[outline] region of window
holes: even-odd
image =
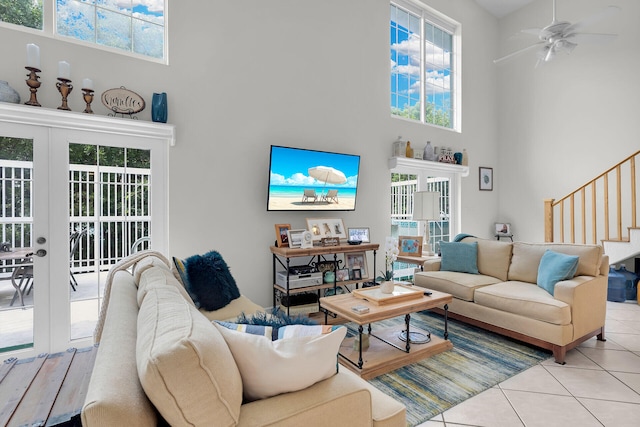
[[[455,60],[457,52],[454,52],[456,36],[459,26],[413,4],[406,1],[397,0],[390,4],[390,48],[391,70],[390,90],[392,115],[406,118],[451,129],[458,129],[459,86]]]
[[[148,57],[166,61],[165,34],[165,18],[166,0],[0,0],[0,21],[20,26],[41,30],[46,34],[54,34],[84,42]],[[55,14],[55,28],[49,28],[48,22],[54,22],[46,16],[50,13]]]

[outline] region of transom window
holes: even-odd
[[[18,26],[40,30],[46,34],[63,36],[84,42],[160,60],[166,61],[166,41],[165,13],[167,0],[0,0],[0,21]],[[55,16],[50,18],[49,13]],[[53,26],[48,23],[55,22]]]
[[[452,129],[458,129],[459,86],[456,67],[455,36],[459,26],[440,17],[407,1],[397,0],[390,4],[390,47],[391,73],[390,90],[392,115]]]

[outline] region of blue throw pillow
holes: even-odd
[[[182,279],[185,287],[195,303],[196,307],[211,311],[217,310],[223,308],[233,300],[240,297],[240,292],[233,277],[232,276],[227,265],[220,254],[214,250],[203,255],[195,255],[188,258],[181,262],[185,266],[181,269],[178,262],[174,261]],[[183,274],[186,270],[186,276]]]
[[[571,279],[576,272],[579,260],[579,256],[574,256],[558,253],[550,250],[546,250],[541,259],[538,270],[537,279],[537,285],[544,289],[552,295],[554,295],[554,289],[557,282],[564,280]]]
[[[464,273],[479,274],[477,266],[477,242],[468,243],[460,242],[440,242],[441,262],[440,270],[445,271],[463,272]]]

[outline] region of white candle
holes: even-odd
[[[88,78],[84,78],[83,81],[82,85],[82,89],[94,90],[92,89],[94,89],[92,80]]]
[[[40,55],[39,46],[32,44],[27,44],[27,66],[34,68],[40,68]]]
[[[70,79],[70,65],[68,62],[64,61],[60,61],[58,64],[58,77],[61,78],[66,79]]]

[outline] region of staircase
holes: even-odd
[[[637,222],[638,177],[636,173],[636,160],[640,153],[639,150],[559,200],[549,199],[544,200],[545,230],[545,242],[563,242],[603,245],[604,251],[609,257],[610,264],[615,264],[640,255],[640,229]]]

